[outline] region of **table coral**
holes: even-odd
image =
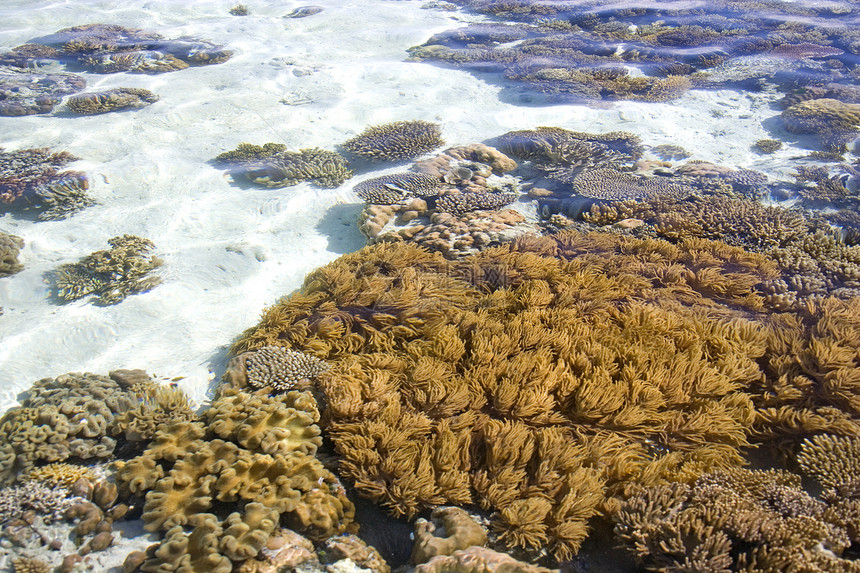
[[[710,468],[737,465],[754,417],[751,399],[739,389],[759,379],[764,342],[758,327],[735,316],[729,323],[719,319],[725,310],[707,303],[712,297],[754,307],[762,302],[753,287],[772,271],[759,257],[703,240],[676,247],[659,241],[643,242],[572,234],[553,238],[529,239],[486,251],[455,264],[410,245],[378,245],[344,257],[308,276],[304,290],[267,311],[258,327],[246,333],[235,350],[257,349],[278,339],[332,361],[334,367],[319,379],[327,401],[326,429],[341,457],[341,471],[355,483],[356,490],[398,515],[413,516],[425,508],[443,504],[476,504],[492,512],[491,526],[504,544],[530,548],[547,547],[561,560],[574,554],[587,534],[589,517],[614,507],[613,492],[637,480],[691,479]],[[646,272],[640,265],[650,255],[654,269]],[[638,262],[624,271],[628,255]],[[688,274],[681,260],[695,266]],[[719,359],[707,349],[720,347]],[[338,328],[315,328],[331,322]],[[653,284],[646,276],[662,277]]]
[[[5,276],[9,276],[18,272],[24,268],[18,260],[19,251],[24,245],[23,239],[17,236],[0,232],[0,277]]]
[[[114,88],[103,91],[83,93],[67,98],[64,105],[72,112],[83,115],[90,115],[106,113],[114,111],[143,108],[159,100],[159,96],[148,90],[141,88]]]
[[[397,161],[414,158],[429,152],[445,143],[442,139],[440,126],[434,123],[419,120],[415,121],[400,121],[369,127],[359,135],[344,142],[343,147],[351,153],[359,157],[373,161]]]
[[[107,240],[112,249],[97,251],[90,254],[77,263],[64,264],[56,269],[53,279],[57,297],[71,302],[93,294],[95,302],[105,305],[117,304],[130,295],[144,293],[161,283],[160,277],[149,275],[150,271],[161,266],[162,260],[155,256],[147,256],[155,247],[153,243],[147,239],[130,235],[123,235]]]
[[[415,173],[405,172],[386,175],[369,179],[357,184],[353,189],[356,194],[367,203],[379,205],[389,205],[398,204],[408,198],[413,197],[433,197],[439,194],[443,187],[441,178],[427,173]]]
[[[294,185],[304,181],[312,181],[323,187],[337,187],[353,175],[353,171],[349,169],[349,165],[346,159],[338,153],[317,148],[301,149],[297,152],[285,151],[269,156],[256,163],[246,165],[241,172],[245,177],[254,182],[269,187],[282,187]]]

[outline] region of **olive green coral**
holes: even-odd
[[[107,240],[112,249],[97,251],[83,258],[80,262],[61,265],[54,273],[54,283],[57,297],[66,300],[75,300],[91,295],[95,295],[95,302],[106,305],[119,303],[129,295],[145,292],[157,286],[162,280],[158,277],[149,275],[150,271],[162,265],[162,260],[157,257],[146,255],[156,246],[147,239],[130,235],[123,235]]]
[[[345,149],[359,157],[374,161],[396,161],[414,158],[429,152],[444,144],[441,134],[441,130],[438,124],[419,120],[417,121],[401,121],[369,127],[359,135],[346,141],[343,145]]]

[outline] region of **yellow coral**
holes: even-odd
[[[95,483],[97,477],[95,473],[91,468],[83,466],[60,462],[34,468],[29,471],[24,477],[25,480],[36,480],[45,481],[51,484],[70,487],[81,478],[83,478]]]

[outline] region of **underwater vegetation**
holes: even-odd
[[[97,251],[86,256],[78,262],[61,265],[53,274],[52,280],[56,295],[60,299],[67,301],[77,300],[92,295],[95,303],[102,305],[110,305],[119,303],[128,296],[149,291],[161,282],[160,277],[148,274],[164,262],[154,255],[148,255],[156,246],[147,239],[130,235],[124,235],[108,239],[111,249]]]
[[[847,7],[836,13],[831,5],[804,5],[763,2],[738,3],[726,0],[696,6],[679,3],[652,3],[645,6],[609,6],[596,2],[569,2],[460,0],[454,3],[466,10],[493,18],[490,22],[473,23],[433,35],[424,44],[408,49],[410,61],[426,61],[496,76],[508,81],[505,89],[516,103],[535,101],[566,102],[621,99],[665,102],[683,95],[687,90],[744,86],[759,88],[765,81],[784,91],[836,82],[856,83],[853,74],[860,43],[856,30],[857,10]]]
[[[73,71],[84,70],[100,73],[130,72],[135,73],[161,73],[179,70],[194,66],[222,63],[232,57],[232,52],[210,42],[187,37],[169,40],[157,33],[115,25],[97,23],[62,29],[52,34],[35,39],[0,55],[0,115],[15,116],[50,113],[65,95],[80,92],[86,85],[86,80],[80,75],[63,72],[44,73],[39,68],[58,63]],[[81,103],[96,96],[89,94],[73,100],[71,107],[88,110],[107,108],[103,111],[111,111],[120,107],[140,107],[152,102],[152,94],[136,93],[129,88],[120,88],[99,96],[99,102]],[[91,111],[75,111],[79,113],[98,113]]]
[[[93,204],[86,191],[90,187],[87,177],[83,172],[59,169],[79,159],[66,151],[55,152],[47,148],[25,149],[11,152],[0,149],[0,204],[4,205],[3,210],[35,210],[39,219],[56,219],[63,218]]]
[[[818,355],[844,375],[793,357],[796,346],[784,342],[791,320],[801,321],[829,343],[809,342],[812,352],[842,344],[851,349],[860,330],[856,304],[830,299],[806,316],[770,314],[760,283],[778,276],[777,266],[763,256],[718,242],[690,238],[673,245],[663,240],[569,231],[546,237],[526,237],[453,261],[408,243],[378,244],[333,262],[308,276],[303,289],[266,310],[258,326],[248,330],[233,348],[238,353],[280,345],[327,360],[332,368],[318,376],[318,385],[328,406],[321,424],[341,457],[340,472],[358,492],[397,515],[412,517],[439,505],[475,505],[490,512],[491,529],[507,546],[549,550],[561,561],[578,552],[593,520],[616,514],[630,485],[649,487],[672,482],[691,484],[710,472],[734,470],[744,464],[743,450],[753,444],[797,440],[823,430],[851,435],[858,433],[852,404],[830,398],[856,386],[857,356]],[[795,359],[840,388],[818,394],[800,378],[785,377]],[[772,385],[784,381],[795,380],[784,402],[774,402]]]

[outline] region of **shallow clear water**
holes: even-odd
[[[490,17],[467,12],[424,9],[419,1],[320,2],[323,12],[306,18],[283,19],[297,4],[257,3],[246,17],[230,16],[227,4],[164,1],[131,8],[120,2],[5,2],[0,9],[0,49],[6,50],[67,26],[101,22],[157,31],[166,38],[189,36],[223,45],[236,53],[228,62],[165,74],[83,73],[89,91],[118,87],[145,87],[160,96],[160,101],[143,109],[77,117],[58,109],[52,114],[0,118],[0,144],[8,151],[39,146],[68,151],[81,159],[70,167],[87,173],[95,205],[61,221],[35,221],[8,213],[0,218],[2,230],[23,237],[22,272],[0,280],[3,344],[0,348],[0,388],[7,407],[33,380],[70,371],[104,372],[117,367],[142,368],[162,378],[185,377],[181,385],[199,401],[222,368],[227,345],[244,329],[254,324],[262,308],[299,286],[306,272],[365,243],[354,222],[361,204],[350,188],[361,179],[397,170],[383,165],[363,172],[336,189],[321,189],[306,183],[280,189],[235,185],[210,160],[241,142],[280,142],[292,149],[315,147],[330,149],[369,126],[400,120],[438,121],[448,146],[480,142],[512,130],[548,125],[596,133],[622,129],[638,134],[646,145],[673,143],[695,151],[696,158],[785,174],[787,164],[751,153],[750,144],[767,135],[760,121],[772,115],[773,94],[732,90],[694,90],[671,102],[616,101],[607,106],[573,104],[523,105],[501,96],[504,88],[494,77],[428,63],[405,61],[406,50],[441,32]],[[159,271],[163,285],[111,307],[96,307],[83,300],[59,305],[49,299],[45,273],[107,246],[107,238],[126,233],[151,238],[164,265]]]

